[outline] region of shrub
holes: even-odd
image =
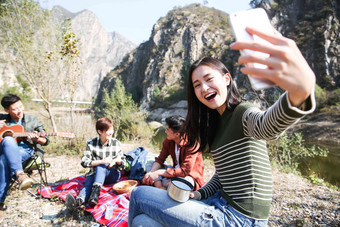
[[[327,103],[329,105],[340,105],[340,88],[334,90],[330,92],[329,91]]]
[[[308,157],[312,158],[318,156],[322,156],[326,157],[329,151],[318,147],[313,146],[309,147],[305,147],[303,137],[301,133],[294,133],[290,139],[285,132],[278,140],[272,141],[268,141],[268,150],[271,162],[275,165],[279,166],[280,170],[298,172],[298,167],[301,162]]]
[[[317,107],[320,108],[324,107],[326,105],[327,99],[327,95],[325,90],[320,87],[321,86],[316,85],[315,88],[315,96],[317,103]]]
[[[153,132],[149,127],[146,122],[146,113],[143,113],[135,103],[132,98],[131,94],[127,93],[120,77],[117,77],[115,83],[113,90],[110,94],[106,91],[104,91],[104,95],[103,104],[101,107],[95,107],[96,111],[95,118],[104,117],[108,117],[112,119],[114,123],[115,127],[115,137],[119,140],[123,141],[130,140],[140,140],[151,139]]]

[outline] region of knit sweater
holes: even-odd
[[[216,170],[215,174],[209,182],[199,190],[202,200],[214,194],[220,189],[223,198],[235,209],[246,216],[256,219],[268,219],[272,195],[272,179],[270,163],[266,147],[266,140],[271,140],[276,139],[290,126],[295,123],[303,116],[314,111],[315,107],[315,99],[313,95],[307,99],[305,104],[307,110],[303,111],[290,105],[287,93],[284,93],[274,105],[264,112],[260,110],[251,103],[242,103],[237,106],[234,111],[225,111],[221,117],[219,127],[211,147],[211,151]]]

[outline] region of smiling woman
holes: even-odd
[[[229,72],[222,62],[210,57],[203,57],[192,64],[189,70],[187,88],[188,113],[182,131],[188,140],[188,146],[193,146],[196,141],[200,141],[200,152],[207,151],[211,152],[216,170],[215,175],[204,186],[190,194],[191,200],[179,205],[167,197],[165,193],[158,189],[143,187],[138,187],[132,191],[129,210],[129,226],[173,225],[196,226],[267,226],[272,196],[272,172],[265,141],[278,138],[288,128],[304,116],[311,113],[315,110],[315,99],[314,95],[315,75],[301,54],[294,41],[286,38],[277,32],[275,34],[265,33],[253,28],[247,28],[247,32],[251,35],[258,35],[271,44],[260,44],[253,41],[232,43],[230,47],[236,50],[248,49],[268,54],[270,57],[264,59],[255,56],[243,55],[239,57],[238,63],[247,65],[240,70],[246,74],[268,79],[287,91],[266,111],[262,111],[253,104],[242,100]],[[266,69],[258,69],[254,67],[254,63],[260,63],[266,65]],[[154,196],[145,202],[146,193]]]
[[[225,101],[227,98],[228,88],[231,81],[231,77],[229,73],[220,73],[220,71],[214,69],[206,65],[201,65],[203,66],[196,68],[193,72],[189,72],[192,74],[192,82],[194,89],[195,94],[199,101],[211,109],[216,109],[221,115],[225,110],[227,105]]]

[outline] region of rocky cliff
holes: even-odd
[[[164,18],[160,18],[154,26],[150,39],[146,42],[142,44],[125,58],[118,67],[117,67],[106,76],[102,82],[95,104],[97,106],[101,105],[103,93],[104,89],[110,92],[113,88],[116,76],[121,76],[128,92],[132,94],[135,101],[141,105],[143,109],[151,111],[162,107],[166,107],[186,98],[186,78],[188,68],[192,62],[204,56],[210,56],[218,58],[224,62],[228,68],[245,98],[256,102],[261,106],[267,106],[268,102],[264,98],[267,93],[276,96],[281,91],[277,88],[272,88],[265,91],[257,92],[251,89],[249,82],[246,76],[241,74],[237,62],[239,52],[230,49],[229,44],[234,41],[227,14],[221,11],[203,6],[199,4],[193,4],[186,7],[175,9],[169,12]]]
[[[160,107],[166,107],[185,98],[185,79],[188,66],[195,60],[206,55],[215,57],[222,60],[226,64],[235,80],[241,92],[246,99],[255,101],[260,105],[265,107],[271,104],[282,91],[278,87],[259,92],[252,90],[246,77],[239,72],[239,66],[237,62],[238,52],[229,49],[229,45],[233,40],[231,29],[228,23],[228,15],[220,11],[205,7],[199,4],[195,4],[185,7],[172,10],[164,18],[160,18],[154,26],[150,39],[132,52],[122,61],[120,65],[110,72],[104,79],[99,90],[95,105],[100,105],[102,101],[103,90],[111,91],[116,77],[121,76],[128,92],[132,94],[135,101],[141,105],[143,109],[152,111],[151,116],[160,116]],[[296,40],[308,62],[316,73],[319,86],[328,89],[334,89],[340,87],[339,40],[339,2],[334,0],[317,1],[305,0],[282,0],[278,1],[268,0],[252,1],[253,7],[262,7],[266,9],[275,27],[286,36]]]
[[[95,14],[90,11],[86,10],[76,13],[72,13],[59,6],[55,6],[52,10],[57,20],[63,20],[67,18],[71,18],[72,30],[80,40],[81,45],[80,49],[80,53],[83,64],[82,65],[80,83],[76,93],[76,99],[81,100],[91,101],[93,96],[97,94],[101,82],[107,73],[120,63],[124,56],[137,46],[116,32],[109,33],[103,28]],[[12,86],[16,84],[16,71],[8,64],[0,62],[0,87],[6,81],[8,85]]]
[[[83,59],[83,68],[79,90],[78,94],[78,98],[85,100],[97,94],[100,83],[105,75],[114,67],[119,64],[123,57],[137,46],[116,32],[108,33],[101,25],[97,17],[91,11],[85,10],[76,14],[71,20],[72,26],[72,31],[80,38],[81,46],[80,52]]]
[[[228,15],[218,10],[208,8],[199,4],[195,4],[187,7],[175,9],[169,12],[164,18],[160,18],[154,26],[150,39],[147,42],[143,43],[123,60],[121,64],[108,74],[103,81],[96,101],[96,105],[100,105],[104,88],[110,92],[114,85],[114,80],[117,76],[121,76],[127,91],[131,93],[135,101],[141,104],[142,108],[148,110],[161,106],[165,106],[181,99],[185,99],[185,88],[186,73],[189,66],[193,61],[203,56],[208,55],[223,59],[229,68],[233,71],[236,52],[231,53],[228,46],[233,40],[228,22]],[[226,52],[230,54],[227,58]]]
[[[320,87],[332,90],[340,87],[340,32],[339,28],[340,14],[340,2],[336,0],[324,0],[320,1],[304,0],[278,0],[274,1],[268,0],[262,0],[259,4],[255,5],[266,9],[271,18],[274,25],[283,35],[294,39],[305,57],[315,73],[317,78],[317,83]]]

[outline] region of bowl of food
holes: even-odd
[[[138,182],[135,180],[124,180],[126,181],[122,181],[117,183],[113,185],[113,190],[120,194],[129,193],[137,186]]]

